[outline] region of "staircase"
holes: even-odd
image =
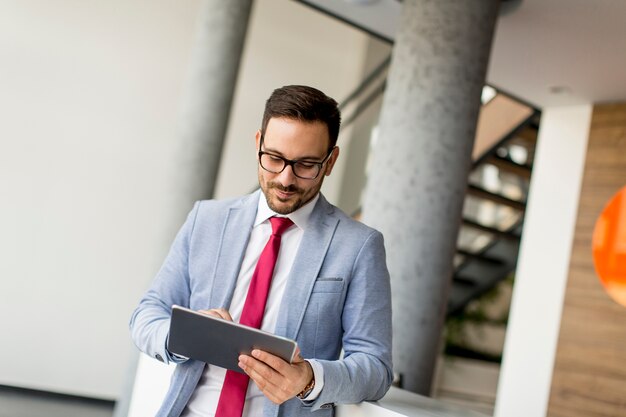
[[[472,168],[469,176],[454,264],[454,271],[448,298],[446,344],[433,394],[436,399],[491,415],[493,411],[511,290],[507,284],[516,266],[540,118],[540,113],[534,108],[493,89],[485,88],[492,91],[491,97],[483,101],[472,156]],[[376,102],[375,98],[384,92],[386,60],[365,79],[372,80],[361,85],[343,104],[347,125],[357,121],[366,108]],[[486,309],[481,301],[497,291],[501,292],[500,299]],[[354,215],[358,218],[360,209]]]
[[[537,134],[540,114],[536,109],[490,87],[486,87],[487,93],[480,112],[472,157],[472,167],[469,177],[463,212],[463,219],[457,243],[457,250],[454,260],[454,271],[447,309],[448,316],[461,313],[470,302],[490,290],[514,271],[516,264]],[[344,115],[343,130],[353,124],[384,91],[390,58],[386,58],[367,75],[362,82],[340,105]],[[360,215],[360,208],[353,214],[357,219]]]
[[[511,119],[508,128],[498,129],[497,134],[507,131],[499,140],[490,140],[491,146],[486,146],[482,139],[480,125],[477,135],[473,160],[473,166],[468,179],[468,185],[463,212],[463,219],[457,243],[457,251],[454,261],[454,274],[448,301],[448,315],[456,314],[462,311],[468,303],[491,289],[514,271],[516,264],[535,149],[539,119],[538,110],[517,101],[519,117]],[[496,114],[488,114],[487,106],[499,106],[498,112],[503,111],[510,115],[513,107],[501,103],[501,92],[496,97],[484,105],[481,114],[482,122],[487,123],[486,118],[503,119]],[[475,151],[483,145],[483,150]],[[514,100],[504,96],[508,100]]]

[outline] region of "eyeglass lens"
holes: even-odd
[[[289,162],[283,158],[276,155],[265,153],[261,153],[260,160],[261,167],[272,173],[281,173],[289,163],[292,167],[295,176],[305,179],[313,179],[317,177],[321,168],[321,164],[317,163],[302,161],[293,161]]]

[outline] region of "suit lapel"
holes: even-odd
[[[337,225],[338,218],[330,215],[335,210],[321,195],[312,213],[293,264],[285,290],[275,330],[276,334],[295,339],[297,335],[311,293]]]
[[[256,215],[260,190],[241,200],[239,204],[230,208],[226,216],[219,243],[220,247],[216,265],[210,302],[210,306],[219,306],[228,309],[230,305],[242,262]]]

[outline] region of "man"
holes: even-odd
[[[317,89],[303,86],[287,86],[274,91],[267,101],[261,128],[255,136],[260,190],[241,198],[219,201],[198,201],[177,236],[161,269],[131,318],[131,333],[136,344],[143,352],[164,362],[177,362],[168,393],[157,416],[232,417],[247,416],[332,416],[334,403],[353,403],[381,398],[389,388],[392,378],[391,349],[391,307],[389,283],[382,234],[350,218],[326,201],[320,192],[324,177],[330,175],[339,155],[336,145],[340,122],[340,114],[335,101]],[[176,356],[166,350],[171,309],[173,303],[228,320],[245,323],[297,341],[301,354],[290,364],[266,352],[255,350],[250,356],[241,354],[239,365],[249,377],[205,363]]]

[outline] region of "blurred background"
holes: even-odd
[[[275,87],[291,84],[314,85],[343,104],[344,124],[339,143],[343,153],[333,175],[325,181],[324,196],[350,214],[359,217],[381,110],[402,3],[394,0],[371,2],[388,11],[359,14],[367,6],[345,1],[254,0],[245,32],[245,39],[222,147],[199,150],[188,128],[197,116],[198,77],[202,75],[203,37],[212,34],[203,21],[210,12],[204,0],[108,0],[0,0],[0,417],[51,415],[51,403],[68,403],[72,408],[59,408],[58,415],[112,415],[115,402],[128,404],[138,360],[128,332],[129,317],[162,261],[175,234],[195,199],[238,196],[257,187],[254,134],[260,126],[264,101]],[[444,302],[446,321],[431,396],[492,416],[617,416],[626,411],[626,345],[625,310],[606,294],[597,279],[591,257],[591,231],[604,204],[626,181],[626,107],[624,5],[614,1],[512,0],[503,4],[494,36],[461,225],[454,255],[450,299]],[[220,161],[213,188],[204,183],[203,157],[216,155]]]

